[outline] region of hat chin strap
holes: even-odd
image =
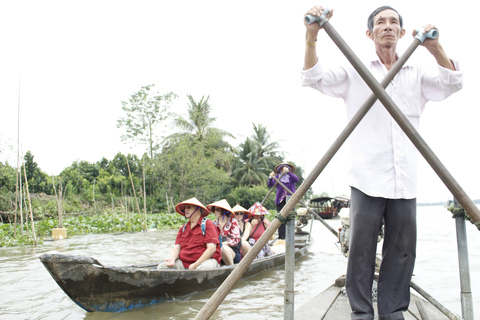
[[[195,210],[191,215],[187,217],[186,213],[185,216],[187,219],[190,219],[196,212],[199,208],[198,205]]]

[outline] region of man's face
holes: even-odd
[[[186,216],[189,216],[193,214],[197,208],[197,206],[189,204],[188,203],[185,207],[184,211]]]
[[[383,46],[395,46],[399,39],[403,37],[405,33],[405,30],[401,28],[398,14],[394,10],[388,9],[383,11],[382,11],[375,16],[373,20],[373,31],[367,30],[367,35],[370,39],[374,40],[375,44]]]

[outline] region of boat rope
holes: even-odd
[[[282,215],[278,214],[274,217],[277,219],[283,224],[286,224],[288,220],[294,220],[296,215],[295,213],[291,213],[286,217],[284,218]]]
[[[463,217],[466,219],[465,220],[469,221],[476,226],[479,231],[480,231],[480,221],[478,222],[474,222],[468,214],[464,209],[464,208],[460,206],[455,206],[452,202],[446,209],[452,212],[452,217],[455,218],[459,217]]]

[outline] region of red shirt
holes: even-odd
[[[217,228],[213,222],[209,219],[206,220],[205,230],[205,234],[204,236],[200,225],[203,218],[202,216],[192,230],[189,222],[186,223],[185,230],[183,230],[184,226],[181,226],[177,235],[175,243],[180,245],[179,259],[183,262],[184,267],[187,269],[193,263],[199,259],[206,249],[206,243],[212,243],[216,244],[216,250],[212,257],[220,263],[221,257],[221,250],[219,244],[219,237]]]
[[[220,229],[218,219],[216,222],[220,235],[227,238],[227,242],[228,246],[233,247],[237,247],[241,240],[240,229],[238,222],[234,217],[230,217],[222,228]]]

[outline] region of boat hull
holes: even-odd
[[[233,270],[235,266],[224,266],[220,268],[211,270],[157,270],[156,265],[119,267],[104,266],[94,258],[67,255],[55,254],[45,254],[40,257],[41,261],[57,283],[70,298],[86,311],[119,312],[159,303],[168,300],[219,287]],[[242,276],[247,278],[265,270],[275,268],[284,264],[285,260],[285,254],[279,254],[255,260]],[[296,260],[307,253],[312,243],[308,241],[301,245],[296,244],[295,256]]]

